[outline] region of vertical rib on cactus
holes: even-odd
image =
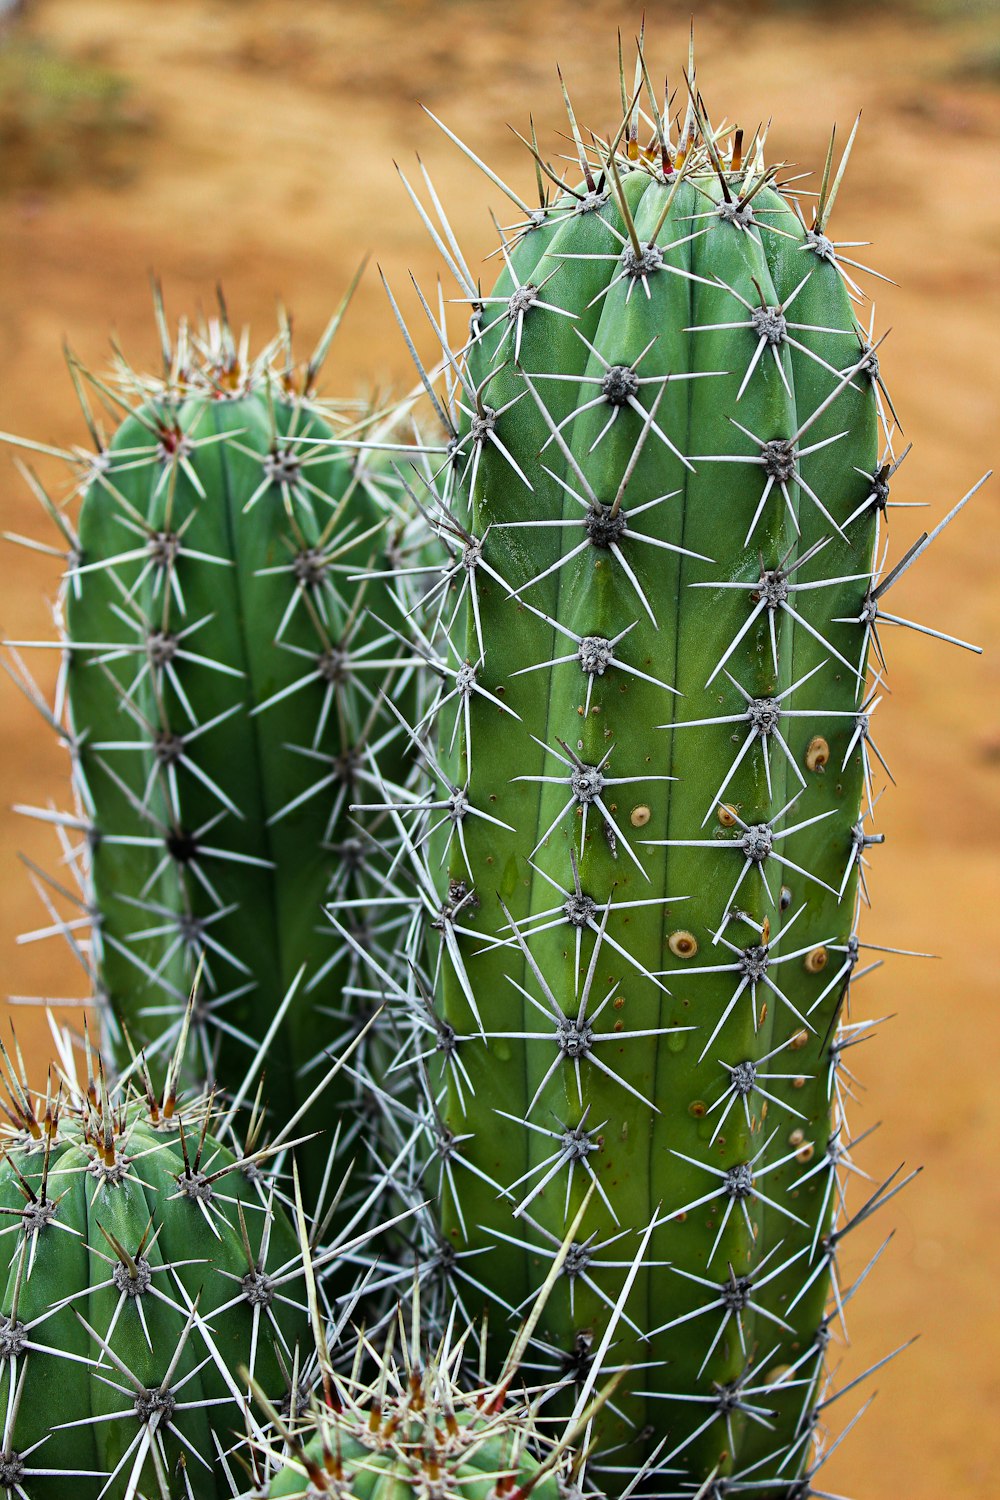
[[[536,156],[560,188],[501,245],[505,268],[488,296],[447,256],[474,308],[469,344],[443,361],[463,389],[443,491],[441,533],[463,535],[467,576],[448,570],[457,601],[443,648],[478,684],[457,720],[443,714],[438,760],[461,796],[430,842],[448,877],[434,925],[449,940],[434,963],[440,1043],[432,1139],[444,1179],[437,1264],[466,1310],[487,1301],[510,1316],[532,1295],[588,1184],[597,1190],[541,1324],[539,1369],[569,1385],[585,1379],[641,1228],[656,1227],[606,1360],[632,1369],[599,1423],[595,1474],[614,1491],[648,1459],[657,1493],[783,1495],[811,1467],[829,1330],[826,1312],[840,1238],[897,1190],[889,1183],[849,1217],[840,1176],[849,1142],[834,1074],[862,856],[872,840],[867,661],[874,536],[893,439],[876,359],[854,316],[855,285],[825,231],[839,181],[828,172],[811,222],[763,163],[763,142],[715,133],[694,101],[673,140],[640,66],[655,134],[648,150],[638,144],[639,109],[627,105],[619,138],[585,153],[571,113],[583,181],[569,186]],[[413,854],[429,837],[414,816]]]
[[[798,592],[792,646],[792,677],[802,684],[791,699],[786,739],[797,773],[797,814],[820,819],[802,830],[795,844],[799,862],[829,887],[804,890],[793,870],[783,878],[784,900],[800,914],[794,929],[795,958],[781,970],[780,987],[803,1021],[786,1032],[785,1060],[771,1090],[781,1114],[785,1160],[767,1177],[770,1196],[794,1209],[803,1223],[785,1222],[785,1245],[796,1264],[769,1288],[769,1305],[787,1326],[773,1329],[773,1367],[794,1372],[773,1397],[773,1408],[796,1435],[800,1465],[808,1458],[810,1434],[801,1420],[809,1405],[794,1380],[813,1381],[821,1373],[826,1347],[831,1265],[824,1262],[825,1237],[844,1199],[837,1173],[850,1138],[845,1118],[831,1113],[827,1059],[844,989],[827,972],[831,952],[852,942],[858,872],[852,835],[874,811],[865,804],[864,745],[855,734],[864,693],[864,650],[855,627],[835,621],[853,605],[868,579],[856,576],[871,567],[877,511],[864,503],[876,478],[880,437],[876,405],[866,371],[857,369],[860,356],[853,306],[836,265],[812,248],[833,203],[826,190],[830,166],[810,232],[775,192],[761,195],[776,236],[775,289],[785,326],[791,372],[799,410],[814,414],[800,443],[799,476],[815,498],[828,500],[826,516],[815,503],[801,505],[799,555],[819,546],[809,577],[821,569],[825,587]],[[745,1442],[748,1463],[768,1459],[770,1434],[757,1430]],[[856,370],[846,385],[830,372]],[[844,464],[844,445],[850,443],[850,464]]]
[[[231,1089],[269,1037],[265,1066],[270,1097],[279,1089],[289,1118],[321,1082],[326,1045],[355,1023],[341,996],[357,965],[350,946],[335,939],[321,912],[324,901],[373,896],[389,853],[359,839],[349,809],[370,796],[368,756],[379,753],[384,774],[400,780],[408,765],[401,728],[382,705],[385,692],[413,710],[413,660],[369,605],[391,622],[392,606],[379,582],[358,576],[405,556],[407,520],[394,498],[391,472],[360,441],[376,435],[376,416],[319,402],[313,388],[328,338],[305,367],[294,365],[285,336],[252,363],[222,322],[203,343],[182,331],[174,350],[167,339],[163,378],[146,378],[121,365],[114,387],[94,386],[122,420],[85,469],[78,542],[65,589],[69,732],[76,788],[89,822],[95,979],[109,1026],[152,1055],[171,1048],[184,1019],[195,968],[204,966],[195,1025],[201,1052],[194,1072]],[[367,947],[392,949],[399,919],[368,913],[357,918]],[[325,1141],[302,1152],[316,1185],[328,1155]],[[277,1030],[271,1025],[288,995],[293,998]],[[322,1123],[314,1112],[299,1133]],[[119,1033],[117,1059],[129,1056]]]

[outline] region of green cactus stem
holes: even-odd
[[[535,1368],[570,1393],[589,1373],[641,1230],[652,1234],[608,1357],[631,1370],[599,1420],[592,1475],[614,1495],[643,1481],[658,1495],[798,1496],[818,1461],[831,1304],[847,1300],[836,1263],[842,1238],[899,1190],[898,1176],[848,1209],[852,1146],[835,1077],[849,1030],[837,1030],[859,940],[856,933],[881,762],[869,732],[884,673],[880,623],[906,624],[881,606],[901,567],[884,574],[878,538],[896,459],[894,417],[872,340],[855,314],[860,292],[827,227],[848,154],[834,176],[832,146],[818,199],[803,199],[764,158],[764,140],[710,126],[696,94],[675,124],[652,93],[641,52],[616,138],[587,147],[569,106],[579,174],[569,181],[534,148],[539,206],[504,188],[521,217],[501,238],[502,273],[482,296],[446,227],[421,211],[472,309],[471,335],[456,349],[427,307],[444,349],[446,452],[433,515],[452,559],[426,597],[441,656],[464,674],[460,700],[442,701],[433,786],[422,807],[397,794],[393,813],[430,918],[416,981],[393,980],[424,1060],[425,1162],[402,1192],[441,1188],[417,1249],[425,1278],[469,1314],[515,1317],[535,1290],[587,1188],[591,1205],[538,1328]],[[428,1045],[425,994],[433,989],[435,1043]]]
[[[144,1075],[136,1087],[109,1089],[100,1060],[88,1057],[86,1079],[64,1072],[41,1097],[29,1091],[21,1063],[2,1050],[6,1119],[0,1165],[0,1237],[6,1245],[0,1303],[0,1407],[4,1415],[0,1484],[2,1500],[63,1500],[69,1492],[83,1500],[228,1496],[217,1460],[247,1420],[251,1385],[241,1372],[244,1367],[280,1407],[309,1328],[301,1235],[286,1210],[268,1151],[235,1152],[217,1138],[210,1099],[179,1102],[173,1065],[159,1093]],[[253,1421],[252,1434],[264,1442],[267,1430]],[[69,1047],[62,1061],[74,1065]]]
[[[272,1498],[307,1495],[313,1500],[323,1496],[348,1493],[360,1500],[375,1500],[411,1491],[470,1495],[477,1500],[532,1491],[549,1500],[558,1500],[561,1491],[556,1474],[544,1474],[537,1453],[545,1448],[532,1411],[521,1402],[508,1400],[502,1391],[468,1392],[458,1384],[443,1357],[426,1364],[398,1367],[389,1354],[372,1382],[337,1382],[337,1409],[318,1408],[313,1417],[315,1432],[306,1442],[290,1438],[291,1450],[282,1467],[261,1493]]]
[[[201,966],[192,1079],[233,1089],[252,1064],[266,1067],[270,1098],[281,1095],[288,1117],[305,1107],[326,1072],[325,1051],[365,1020],[342,996],[356,974],[357,958],[322,917],[325,901],[359,903],[351,934],[376,955],[395,947],[401,918],[374,903],[391,850],[359,837],[350,808],[371,799],[372,756],[396,779],[406,774],[406,742],[382,695],[415,714],[414,656],[395,633],[407,589],[390,594],[373,573],[407,563],[413,532],[390,467],[370,449],[386,417],[319,400],[315,384],[342,306],[312,358],[302,366],[293,360],[287,329],[255,360],[222,319],[198,338],[183,325],[174,341],[159,310],[165,365],[159,378],[142,376],[121,362],[110,386],[74,371],[95,451],[73,456],[82,500],[75,528],[59,513],[71,549],[62,597],[64,669],[52,714],[71,751],[79,813],[58,820],[80,884],[76,913],[58,925],[83,961],[117,1062],[126,1063],[130,1046],[168,1056],[186,1019],[194,975]],[[302,1171],[315,1193],[329,1155],[326,1141],[303,1148]],[[89,388],[121,418],[108,441],[89,410]],[[337,1118],[333,1093],[304,1122],[312,1130]],[[93,923],[89,951],[76,934],[86,916]],[[356,1096],[343,1071],[341,1105]],[[65,881],[46,896],[66,898]]]

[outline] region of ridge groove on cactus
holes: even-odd
[[[532,1298],[586,1190],[590,1207],[540,1322],[527,1367],[567,1395],[588,1375],[642,1229],[655,1226],[604,1366],[628,1372],[596,1423],[590,1475],[611,1494],[805,1496],[828,1451],[829,1347],[864,1276],[843,1284],[839,1247],[914,1174],[866,1186],[847,1119],[847,1050],[870,1030],[849,1016],[849,995],[865,945],[858,935],[883,764],[870,724],[885,689],[884,626],[913,624],[884,607],[890,589],[979,486],[892,567],[885,565],[890,483],[904,455],[860,281],[869,273],[833,238],[830,220],[855,133],[837,162],[832,142],[816,198],[764,158],[765,138],[710,125],[690,66],[679,117],[653,92],[641,45],[633,82],[621,77],[622,120],[612,139],[584,135],[566,98],[574,166],[552,164],[532,137],[537,206],[487,172],[519,216],[500,236],[501,274],[484,296],[431,189],[431,210],[406,186],[472,313],[468,336],[451,343],[441,314],[420,297],[441,353],[437,377],[417,364],[445,434],[436,478],[410,481],[449,556],[425,592],[422,631],[452,675],[439,698],[437,749],[415,742],[427,789],[422,802],[383,784],[405,867],[417,890],[408,969],[378,970],[383,992],[411,1026],[426,1136],[421,1162],[412,1163],[392,1097],[375,1078],[400,1195],[413,1205],[439,1190],[413,1241],[420,1278],[446,1308],[514,1320]]]
[[[60,599],[61,639],[53,644],[64,662],[53,705],[39,704],[70,749],[77,809],[67,815],[35,810],[57,826],[69,875],[35,878],[54,925],[80,960],[116,1060],[126,1064],[129,1045],[168,1056],[184,1026],[194,974],[201,966],[191,1078],[233,1087],[266,1039],[270,1092],[279,1082],[289,1111],[306,1108],[326,1067],[321,1046],[356,1029],[365,1020],[345,995],[358,967],[353,952],[322,919],[322,902],[362,898],[356,928],[373,954],[392,952],[406,917],[373,905],[392,851],[358,831],[350,807],[372,798],[371,757],[397,782],[408,764],[407,741],[383,694],[417,717],[420,656],[398,636],[410,582],[404,572],[388,588],[378,570],[416,563],[420,532],[386,458],[371,449],[396,417],[318,399],[315,384],[347,298],[307,363],[294,360],[288,325],[259,356],[231,334],[225,312],[198,335],[182,323],[174,338],[156,298],[164,364],[160,376],[141,375],[120,358],[110,384],[71,366],[94,451],[67,453],[81,501],[77,517],[36,489],[67,541],[67,567]],[[314,1193],[321,1183],[327,1145],[303,1146],[301,1167]],[[322,1114],[308,1113],[313,1130],[336,1117],[328,1090]],[[106,440],[94,403],[110,411],[116,427]],[[337,1085],[352,1106],[355,1091],[346,1069]]]

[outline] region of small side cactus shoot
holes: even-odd
[[[109,1087],[100,1059],[89,1058],[86,1079],[65,1072],[43,1097],[31,1094],[21,1066],[3,1048],[4,1127],[0,1165],[0,1237],[6,1247],[0,1297],[0,1409],[3,1413],[0,1496],[20,1500],[130,1500],[192,1496],[207,1500],[232,1494],[218,1461],[238,1432],[264,1442],[268,1429],[251,1410],[252,1381],[279,1407],[289,1391],[308,1332],[303,1246],[298,1228],[284,1208],[269,1152],[249,1149],[238,1154],[215,1138],[211,1099],[181,1103],[176,1094],[177,1070],[169,1067],[165,1087]]]
[[[297,1424],[270,1413],[282,1441],[268,1452],[269,1463],[278,1463],[273,1477],[261,1483],[261,1495],[270,1500],[294,1496],[321,1497],[350,1495],[358,1500],[389,1500],[402,1493],[466,1496],[479,1500],[537,1494],[540,1500],[561,1500],[579,1473],[580,1462],[571,1445],[587,1422],[572,1423],[555,1435],[544,1417],[544,1400],[519,1392],[519,1367],[549,1288],[545,1286],[505,1357],[498,1378],[491,1381],[462,1364],[472,1329],[456,1334],[452,1319],[434,1349],[423,1349],[419,1281],[408,1309],[400,1305],[379,1348],[366,1333],[359,1334],[349,1374],[340,1377],[326,1364],[323,1395]]]
[[[425,301],[443,352],[445,450],[432,507],[450,559],[425,599],[442,658],[460,663],[460,691],[441,698],[434,787],[423,810],[401,795],[394,804],[423,893],[437,885],[438,905],[413,954],[428,972],[398,986],[397,1000],[426,1038],[425,993],[433,986],[436,1044],[424,1050],[427,1146],[415,1197],[434,1163],[442,1186],[420,1253],[468,1315],[487,1302],[495,1319],[514,1317],[533,1293],[588,1187],[592,1201],[539,1326],[534,1366],[542,1379],[571,1388],[589,1377],[596,1353],[627,1376],[597,1423],[590,1476],[612,1494],[630,1493],[640,1470],[656,1495],[804,1494],[821,1459],[830,1333],[850,1295],[837,1270],[842,1240],[901,1188],[899,1173],[848,1208],[852,1139],[844,1113],[843,1049],[859,1033],[844,1016],[854,967],[881,759],[870,726],[884,677],[883,627],[911,623],[886,610],[888,590],[968,497],[887,572],[882,544],[898,435],[875,344],[858,319],[860,269],[830,236],[829,221],[854,135],[835,172],[833,142],[816,199],[803,199],[764,158],[764,137],[711,126],[689,72],[687,109],[675,124],[651,88],[641,49],[632,92],[622,76],[622,122],[614,139],[585,138],[566,99],[577,164],[568,176],[532,148],[540,194],[534,207],[485,169],[516,207],[519,222],[501,233],[502,273],[487,296],[472,278],[436,196],[421,213],[472,311],[469,337],[456,348]],[[602,1339],[642,1230],[650,1239],[611,1347]]]

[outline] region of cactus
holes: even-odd
[[[611,1392],[613,1381],[593,1396],[589,1386],[559,1433],[543,1409],[547,1392],[534,1393],[521,1382],[522,1365],[549,1296],[564,1264],[581,1217],[578,1213],[552,1258],[549,1272],[501,1362],[496,1380],[485,1380],[482,1361],[475,1376],[462,1366],[467,1345],[478,1341],[482,1352],[488,1328],[468,1328],[457,1338],[453,1311],[436,1348],[424,1347],[420,1277],[414,1277],[409,1307],[397,1304],[382,1347],[374,1347],[369,1333],[359,1333],[348,1377],[335,1375],[323,1338],[318,1341],[317,1362],[322,1375],[322,1396],[297,1424],[270,1413],[283,1442],[265,1451],[264,1474],[258,1461],[258,1493],[269,1500],[291,1495],[387,1497],[404,1490],[433,1494],[470,1495],[480,1500],[537,1493],[546,1500],[581,1493],[582,1456],[574,1449]],[[394,1352],[397,1331],[402,1349]]]
[[[409,1490],[468,1495],[484,1500],[495,1495],[534,1491],[546,1500],[558,1500],[561,1490],[551,1460],[544,1468],[536,1453],[545,1449],[534,1410],[523,1400],[511,1399],[499,1385],[470,1392],[461,1386],[452,1367],[454,1351],[447,1347],[431,1360],[407,1359],[401,1369],[388,1350],[381,1354],[373,1380],[336,1380],[334,1408],[320,1406],[313,1417],[314,1433],[306,1441],[288,1434],[288,1455],[262,1494],[272,1498],[307,1495],[311,1498],[346,1493],[359,1497],[382,1497]]]
[[[56,1500],[71,1491],[82,1500],[191,1497],[208,1500],[224,1494],[218,1459],[247,1421],[258,1442],[268,1435],[250,1409],[250,1375],[280,1406],[308,1330],[301,1236],[284,1207],[269,1152],[248,1149],[236,1154],[213,1133],[227,1121],[214,1117],[210,1099],[179,1102],[173,1060],[160,1093],[143,1073],[139,1087],[109,1088],[102,1063],[90,1057],[84,1082],[67,1073],[41,1097],[30,1093],[21,1063],[3,1050],[3,1084],[6,1097],[0,1196],[6,1266],[0,1297],[0,1407],[4,1414],[0,1491],[5,1500]],[[73,1067],[72,1051],[64,1046],[64,1064]]]
[[[411,658],[393,634],[394,603],[365,572],[405,558],[410,539],[388,466],[363,448],[384,418],[317,400],[315,383],[343,305],[308,363],[294,363],[288,329],[254,361],[232,337],[225,314],[198,339],[183,324],[174,343],[157,302],[165,362],[162,378],[141,377],[121,360],[113,387],[91,378],[91,386],[121,419],[108,442],[90,412],[86,383],[72,367],[96,451],[72,456],[82,494],[78,526],[56,511],[71,550],[63,597],[65,670],[52,717],[70,748],[80,813],[59,821],[64,837],[82,832],[86,847],[69,860],[80,879],[79,919],[56,923],[84,962],[117,1062],[127,1061],[129,1045],[168,1055],[183,1025],[195,971],[203,969],[194,1024],[199,1046],[195,1077],[233,1089],[251,1066],[267,1068],[272,1097],[279,1085],[289,1114],[303,1109],[321,1082],[325,1048],[358,1021],[342,999],[356,960],[321,916],[323,901],[362,898],[370,912],[356,924],[371,951],[394,944],[394,919],[370,914],[384,851],[358,838],[349,809],[368,795],[370,753],[401,776],[404,738],[380,699],[385,691],[414,712]],[[302,1167],[315,1189],[327,1158],[326,1143],[304,1149]],[[89,951],[75,933],[87,917],[93,924]],[[308,1114],[311,1129],[334,1116],[332,1095],[327,1115]]]
[[[884,540],[892,477],[905,457],[853,261],[828,227],[855,135],[810,202],[764,158],[764,138],[710,125],[689,64],[683,118],[654,96],[641,46],[616,136],[585,140],[565,95],[576,166],[557,170],[532,141],[537,207],[489,174],[520,215],[501,236],[502,274],[483,296],[430,184],[431,211],[408,189],[472,312],[468,336],[452,348],[440,310],[420,300],[445,357],[420,381],[445,429],[439,464],[415,441],[413,479],[379,468],[374,416],[337,413],[313,394],[328,337],[304,368],[292,362],[287,331],[253,363],[222,322],[201,338],[164,336],[164,375],[89,382],[121,420],[107,443],[73,365],[96,451],[73,459],[83,500],[78,528],[36,488],[67,540],[64,668],[48,718],[70,747],[79,812],[54,815],[70,882],[35,875],[57,931],[82,958],[118,1067],[145,1080],[146,1057],[173,1056],[166,1094],[105,1085],[102,1070],[38,1106],[8,1062],[11,1129],[0,1201],[14,1245],[1,1315],[4,1498],[62,1493],[71,1475],[82,1496],[237,1496],[248,1468],[255,1496],[360,1492],[578,1493],[584,1463],[561,1460],[576,1440],[607,1495],[806,1500],[825,1457],[831,1342],[869,1268],[845,1286],[839,1247],[910,1181],[901,1171],[860,1192],[845,1053],[867,1030],[849,1015],[883,762],[870,728],[885,687],[884,629],[914,625],[887,606],[890,591],[979,486],[887,569]],[[368,1086],[341,1133],[363,1137],[375,1170],[335,1249],[281,1216],[255,1150],[228,1151],[236,1129],[203,1099],[178,1116],[174,1101],[189,1026],[201,1053],[184,1078],[206,1077],[241,1104],[265,1067],[287,1106],[273,1151],[343,1108],[332,1075]],[[387,1298],[412,1281],[441,1345],[427,1361],[415,1317],[401,1367],[387,1346],[363,1379]],[[409,1254],[366,1247],[387,1192],[397,1195]],[[326,1328],[323,1278],[343,1260],[367,1271]],[[518,1320],[535,1304],[502,1365],[474,1325]],[[320,1076],[332,1036],[356,1032],[353,1066]],[[480,1341],[477,1390],[462,1394],[456,1356]],[[352,1352],[339,1337],[360,1300],[371,1323]],[[308,1180],[330,1186],[333,1155],[311,1144]],[[292,1346],[307,1313],[317,1351],[303,1366]],[[428,558],[418,511],[447,557]],[[535,1382],[530,1399],[510,1399],[515,1374]],[[554,1446],[538,1434],[548,1420],[567,1422]],[[388,1000],[387,1025],[358,1023]],[[304,1288],[275,1312],[286,1278]]]
[[[613,1494],[633,1487],[641,1470],[657,1495],[809,1494],[826,1405],[827,1343],[852,1289],[841,1285],[836,1264],[842,1239],[901,1189],[899,1173],[848,1210],[852,1141],[843,1110],[842,1051],[858,1033],[840,1021],[860,946],[857,932],[880,760],[869,730],[885,672],[880,637],[886,591],[942,527],[923,537],[889,573],[877,547],[895,467],[895,419],[870,333],[857,321],[855,267],[827,231],[854,133],[835,174],[833,142],[818,196],[807,208],[764,156],[764,138],[711,127],[689,72],[690,104],[676,128],[650,86],[641,47],[617,137],[588,147],[565,98],[580,176],[570,182],[532,146],[540,197],[535,208],[485,169],[515,204],[519,222],[500,236],[504,269],[489,295],[481,295],[445,219],[420,210],[473,312],[469,338],[457,349],[424,302],[444,352],[446,452],[432,511],[451,560],[425,598],[443,659],[458,666],[461,691],[440,697],[439,742],[424,810],[397,793],[393,812],[431,922],[410,956],[426,965],[414,980],[382,976],[412,1022],[424,1076],[424,1162],[399,1189],[413,1199],[439,1184],[440,1202],[419,1246],[422,1272],[463,1309],[512,1318],[531,1296],[587,1187],[593,1199],[538,1328],[536,1370],[569,1389],[589,1376],[597,1348],[630,1372],[599,1422],[593,1473]],[[649,1245],[610,1352],[601,1341],[641,1230]]]

